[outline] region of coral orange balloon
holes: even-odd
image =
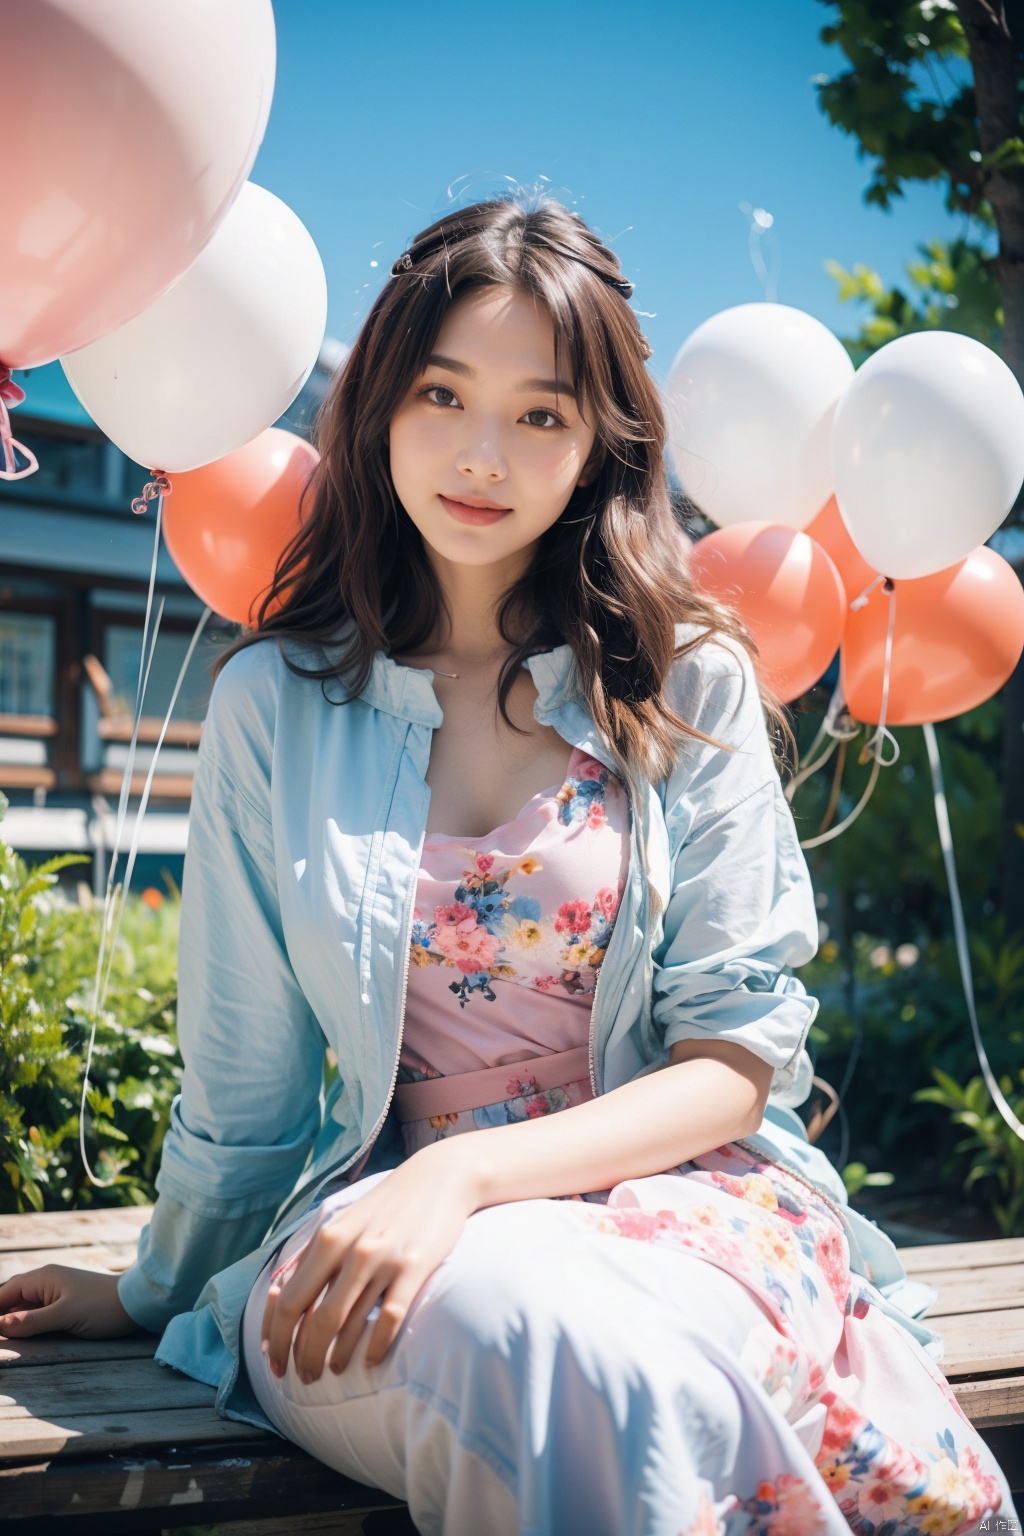
[[[951,718],[983,703],[1004,685],[1024,650],[1024,590],[1012,567],[990,548],[981,545],[962,562],[927,577],[895,581],[896,609],[887,722],[894,725],[922,724]],[[844,695],[851,713],[862,722],[878,723],[890,600],[880,586],[860,611],[850,613],[841,653],[841,677]]]
[[[840,512],[834,496],[804,531],[828,553],[839,573],[845,589],[848,603],[854,601],[878,575],[862,556],[854,543]]]
[[[717,530],[696,542],[690,553],[690,572],[697,585],[735,609],[760,649],[758,671],[785,703],[799,697],[821,677],[839,648],[847,610],[841,578],[827,553],[806,534],[778,524],[748,521]]]
[[[172,488],[164,506],[164,536],[173,561],[189,585],[217,613],[246,625],[254,624],[260,601],[270,585],[279,556],[300,527],[300,501],[320,458],[307,441],[285,430],[271,427],[242,447],[205,466],[172,476]]]

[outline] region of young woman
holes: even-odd
[[[321,461],[302,533],[283,557],[259,622],[220,669],[206,722],[192,805],[182,913],[179,1020],[184,1075],[164,1147],[157,1202],[134,1265],[119,1278],[48,1266],[0,1286],[0,1332],[162,1332],[157,1358],[216,1386],[222,1413],[274,1428],[337,1469],[406,1498],[418,1529],[447,1536],[765,1533],[963,1533],[1013,1509],[1001,1474],[922,1346],[934,1337],[886,1298],[902,1277],[891,1243],[846,1207],[841,1182],[792,1113],[809,1088],[805,1039],[817,1005],[784,967],[810,959],[817,936],[812,892],[765,725],[780,715],[759,692],[744,633],[691,585],[662,470],[663,418],[626,282],[612,253],[563,206],[500,199],[448,215],[413,241],[372,310],[320,421]],[[337,1056],[338,1075],[322,1095],[325,1042]]]

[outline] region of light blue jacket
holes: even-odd
[[[430,792],[425,780],[433,729],[443,722],[430,670],[406,667],[378,652],[360,698],[342,705],[343,685],[300,678],[287,670],[275,641],[263,641],[232,657],[215,682],[194,782],[182,898],[178,1022],[184,1074],[163,1148],[156,1203],[133,1264],[117,1283],[123,1306],[138,1323],[163,1335],[156,1358],[218,1388],[219,1412],[269,1428],[238,1359],[240,1324],[247,1296],[264,1262],[330,1186],[401,1161],[401,1140],[389,1108],[396,1078],[409,965],[412,910]],[[773,760],[750,662],[741,648],[707,643],[673,664],[667,697],[681,716],[735,751],[689,741],[662,783],[629,777],[631,844],[628,875],[593,1001],[590,1043],[593,1090],[605,1092],[661,1065],[676,1040],[735,1039],[775,1067],[769,1111],[751,1145],[801,1174],[834,1201],[846,1225],[855,1267],[880,1287],[894,1287],[904,1273],[889,1239],[847,1207],[843,1184],[824,1156],[808,1144],[793,1109],[809,1092],[810,1064],[803,1047],[818,1004],[783,967],[808,962],[816,948],[817,924],[810,879]],[[534,718],[610,767],[616,762],[573,687],[572,650],[563,644],[526,662],[538,694]],[[324,1045],[337,1057],[338,1078],[323,1095]],[[323,652],[293,650],[293,659],[323,661]],[[679,624],[677,644],[695,632]],[[920,1338],[932,1335],[899,1316]]]

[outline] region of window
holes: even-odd
[[[142,644],[142,625],[110,621],[104,628],[104,665],[112,684],[112,703],[116,713],[133,714],[138,683]],[[162,622],[151,667],[142,713],[149,717],[165,715],[192,636],[192,630],[167,629]],[[223,648],[223,641],[217,641],[203,632],[178,695],[173,718],[186,721],[202,721],[205,717],[211,689],[210,668],[214,655]]]
[[[54,616],[0,612],[0,713],[54,716],[55,621]]]

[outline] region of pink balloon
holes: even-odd
[[[4,144],[0,217],[0,363],[16,369],[37,366],[92,343],[140,313],[188,268],[211,237],[248,175],[266,126],[275,71],[275,33],[270,0],[43,0],[0,0],[0,62]]]

